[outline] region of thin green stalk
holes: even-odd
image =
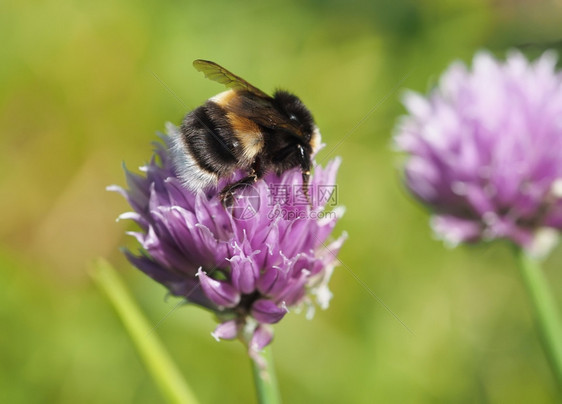
[[[136,346],[139,353],[152,376],[169,403],[194,404],[198,402],[153,330],[151,326],[134,301],[116,272],[107,261],[99,259],[90,274],[99,287],[105,292]]]
[[[538,260],[531,257],[522,250],[519,253],[520,270],[525,286],[530,297],[532,307],[536,321],[543,343],[546,354],[549,360],[556,379],[561,390],[562,390],[562,325],[556,303],[549,289],[548,284]]]
[[[254,360],[251,360],[258,399],[260,404],[281,404],[281,398],[279,393],[278,386],[274,369],[273,358],[270,346],[267,346],[264,350],[263,354],[265,367],[261,368]]]

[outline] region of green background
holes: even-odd
[[[532,58],[548,47],[559,47],[562,6],[553,1],[325,1],[262,2],[54,1],[0,2],[0,292],[0,403],[151,403],[163,401],[111,307],[86,274],[93,257],[105,256],[117,267],[152,323],[157,324],[178,303],[160,286],[129,265],[117,249],[136,244],[123,233],[133,225],[114,219],[129,207],[118,195],[104,191],[106,184],[124,184],[121,161],[134,169],[150,158],[151,144],[166,121],[178,123],[187,111],[223,89],[191,68],[192,59],[203,58],[216,61],[268,92],[279,86],[296,92],[313,112],[328,146],[318,159],[327,160],[326,151],[343,141],[334,153],[343,157],[338,183],[340,201],[348,210],[335,231],[350,233],[340,256],[346,267],[338,267],[331,284],[334,297],[330,308],[309,321],[293,312],[275,327],[274,349],[281,390],[285,403],[557,403],[555,386],[539,342],[511,251],[504,243],[448,249],[430,233],[427,211],[410,198],[401,183],[401,157],[392,151],[390,138],[397,118],[405,112],[399,98],[405,87],[425,92],[449,63],[458,58],[469,62],[475,51],[486,48],[503,58],[508,48],[519,47]],[[157,331],[202,403],[255,402],[249,360],[240,342],[214,342],[212,315],[194,307],[181,307],[159,324]],[[562,295],[562,250],[557,249],[546,263],[547,276],[557,297]],[[409,331],[353,278],[349,268],[414,332]]]

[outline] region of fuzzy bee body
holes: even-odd
[[[247,171],[247,176],[241,180],[229,185],[221,191],[221,198],[228,197],[237,186],[254,182],[261,178],[265,173],[272,171],[279,174],[291,168],[300,167],[303,177],[303,187],[307,184],[311,166],[311,156],[320,146],[320,134],[309,111],[298,97],[285,91],[278,91],[271,97],[213,62],[196,60],[193,65],[208,77],[231,88],[211,98],[202,105],[186,115],[179,131],[174,134],[174,159],[177,172],[187,188],[197,191],[216,185],[219,179],[231,177],[239,169]]]

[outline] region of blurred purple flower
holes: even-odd
[[[164,144],[157,143],[155,153],[150,163],[140,168],[146,175],[135,174],[125,169],[129,190],[114,185],[107,189],[119,192],[127,199],[133,210],[120,215],[120,219],[133,219],[139,226],[141,231],[129,232],[143,247],[138,255],[124,251],[130,262],[149,276],[167,287],[171,293],[215,312],[220,323],[212,334],[217,340],[240,338],[248,345],[252,356],[269,344],[273,336],[270,324],[279,322],[292,307],[306,307],[308,315],[313,314],[313,299],[322,308],[327,308],[331,295],[327,285],[337,261],[337,254],[345,238],[345,234],[335,241],[327,242],[337,220],[343,213],[342,207],[329,212],[325,211],[325,202],[312,198],[311,203],[297,204],[282,198],[272,203],[270,192],[272,186],[301,190],[302,180],[300,170],[287,171],[279,177],[271,173],[253,185],[235,190],[235,202],[228,209],[222,205],[216,188],[195,194],[183,187],[175,172],[170,151],[170,137],[162,136]],[[321,195],[319,189],[325,185],[334,185],[339,162],[336,158],[324,168],[317,167],[310,181],[309,195]],[[178,131],[174,125],[168,125],[168,132]],[[218,185],[218,191],[224,186],[224,182]]]
[[[510,53],[506,62],[498,62],[489,53],[481,52],[474,57],[472,72],[459,62],[453,63],[441,78],[438,86],[426,97],[410,92],[403,99],[409,113],[398,125],[395,141],[398,149],[408,153],[405,170],[406,184],[413,194],[433,210],[432,225],[437,235],[452,245],[464,242],[505,238],[532,251],[546,246],[537,245],[539,235],[556,234],[562,227],[562,75],[555,71],[556,56],[548,51],[532,64],[519,52]]]

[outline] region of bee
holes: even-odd
[[[233,194],[236,189],[256,182],[269,172],[280,174],[292,168],[300,168],[302,173],[303,191],[308,196],[306,192],[311,170],[311,157],[318,149],[321,143],[321,136],[310,111],[296,95],[279,89],[271,96],[214,62],[203,60],[195,60],[193,64],[196,70],[204,73],[205,77],[227,86],[227,90],[209,99],[201,106],[188,113],[183,120],[181,127],[173,136],[172,154],[176,170],[185,187],[195,192],[207,189],[218,184],[219,179],[229,179],[238,170],[242,170],[247,174],[243,178],[227,185],[220,191],[219,196],[222,202],[232,201]]]

